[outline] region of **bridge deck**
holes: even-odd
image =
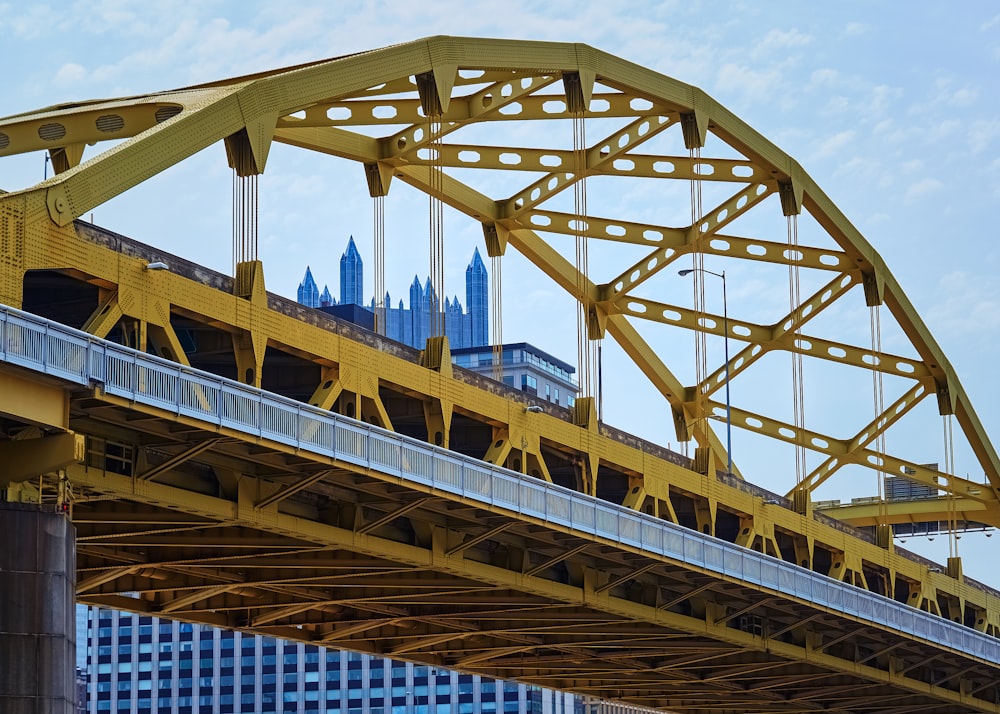
[[[73,510],[79,536],[79,596],[81,601],[298,639],[690,712],[749,707],[762,711],[808,711],[820,700],[835,710],[880,711],[886,702],[911,710],[947,701],[954,711],[993,711],[1000,640],[825,576],[668,522],[351,419],[114,344],[17,310],[0,311],[0,356],[7,367],[59,379],[72,393],[70,424],[89,438],[86,462],[67,469],[78,498]],[[163,456],[136,464],[140,443]]]

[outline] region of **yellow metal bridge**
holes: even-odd
[[[438,37],[356,55],[158,94],[63,105],[0,119],[0,157],[45,149],[57,173],[38,185],[0,194],[0,438],[0,484],[9,500],[60,502],[77,525],[78,601],[449,667],[678,712],[1000,712],[1000,593],[964,577],[957,556],[941,567],[894,547],[892,528],[909,523],[1000,525],[1000,462],[953,370],[877,253],[795,161],[698,89],[583,45]],[[238,183],[262,174],[273,141],[361,163],[375,205],[397,178],[482,226],[487,252],[497,260],[513,247],[578,304],[582,397],[568,410],[452,365],[446,338],[431,338],[419,352],[266,291],[252,227],[234,231],[234,275],[223,275],[80,220],[91,209],[212,144],[223,142]],[[588,354],[608,334],[649,381],[647,392],[630,397],[647,408],[661,399],[676,441],[693,444],[685,456],[602,424]],[[884,435],[928,415],[956,430],[986,476],[981,483],[885,450]],[[751,271],[790,294],[783,306],[771,296],[735,315],[710,314],[703,302],[704,256]],[[713,428],[720,418],[791,455],[786,494],[773,493],[744,480]],[[904,477],[942,494],[915,501],[884,499],[824,513],[813,494],[835,476],[861,470],[881,479]],[[810,427],[802,409],[801,362],[842,378],[844,394]],[[792,354],[790,388],[736,404],[720,398],[730,381],[770,380],[773,355]],[[681,365],[668,345],[682,332],[724,337],[737,347],[724,364],[708,368],[703,345]],[[695,308],[664,302],[664,279],[682,269],[694,271]],[[894,330],[893,353],[881,349],[878,324]],[[796,404],[790,420],[778,401]]]

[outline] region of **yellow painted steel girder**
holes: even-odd
[[[256,170],[263,172],[272,140],[373,166],[386,191],[393,176],[428,192],[496,233],[591,310],[670,405],[677,433],[711,451],[716,465],[725,462],[724,447],[704,419],[722,406],[707,399],[720,385],[721,366],[700,385],[685,386],[635,326],[657,323],[721,335],[719,316],[695,314],[657,299],[654,283],[690,253],[823,271],[836,277],[794,311],[766,326],[734,316],[728,337],[749,343],[730,363],[732,375],[746,374],[763,351],[786,351],[913,380],[906,412],[920,399],[935,394],[941,413],[955,415],[988,480],[974,496],[986,523],[997,519],[998,458],[954,372],[879,256],[796,162],[698,89],[582,45],[438,37],[366,53],[171,92],[52,108],[0,120],[0,157],[45,148],[58,157],[56,176],[37,186],[0,195],[0,301],[19,307],[26,273],[37,270],[63,270],[107,291],[90,323],[100,332],[119,319],[136,320],[143,342],[148,331],[183,360],[172,322],[178,315],[229,333],[247,349],[241,359],[261,363],[265,346],[275,347],[332,370],[331,389],[315,393],[331,404],[351,394],[385,419],[378,391],[388,389],[492,425],[508,437],[606,466],[633,481],[643,496],[629,502],[669,514],[671,493],[690,494],[713,528],[717,510],[754,519],[765,541],[775,529],[808,543],[808,553],[816,540],[847,554],[844,562],[875,564],[925,590],[940,592],[996,619],[996,603],[989,596],[809,518],[763,504],[761,496],[680,467],[559,416],[525,413],[521,404],[421,366],[417,362],[354,342],[285,313],[263,292],[263,274],[258,269],[250,299],[230,295],[183,275],[143,271],[145,261],[109,249],[72,222],[92,208],[211,144],[245,132]],[[496,121],[497,127],[573,117],[559,80],[576,75],[590,104],[586,118],[624,120],[585,150],[584,173],[576,175],[561,141],[550,147],[488,148],[476,142],[447,143],[441,162],[431,162],[421,153],[432,139],[412,77],[430,73],[442,109],[443,135],[459,138],[464,127]],[[559,206],[560,195],[587,176],[618,182],[649,178],[693,180],[719,189],[720,200],[698,220],[673,226],[614,217],[578,219]],[[846,424],[840,437],[805,429],[807,446],[821,454],[845,456],[823,466],[798,489],[807,494],[846,462],[937,483],[965,497],[971,493],[966,481],[915,466],[906,456],[881,455],[868,448],[874,437],[902,418],[896,401],[869,424]],[[869,305],[885,304],[917,357],[893,356],[828,335],[809,337],[796,330],[831,304],[846,312],[860,306],[859,284]],[[604,275],[581,276],[547,236],[576,233],[646,248],[641,261],[630,253]],[[790,248],[771,239],[727,235],[743,217],[804,211],[823,229],[825,244]],[[510,195],[489,196],[446,172],[440,185],[431,180],[432,163],[464,168],[544,172]],[[803,441],[794,428],[765,413],[767,405],[746,404],[734,410],[740,424],[784,443]],[[258,492],[255,502],[279,509],[310,489],[279,482]],[[684,144],[702,147],[708,156],[677,157],[674,149],[655,154],[656,142],[687,127]],[[101,155],[84,157],[82,147],[106,139],[127,139]],[[394,112],[394,133],[382,136],[387,116]],[[670,309],[681,314],[678,320],[661,319]],[[121,565],[134,578],[135,564]]]
[[[951,520],[956,520],[961,523],[981,524],[1000,529],[1000,519],[996,518],[995,511],[984,504],[977,497],[955,498],[948,495],[934,498],[897,500],[887,502],[884,506],[858,499],[858,503],[852,502],[820,510],[825,514],[858,527],[872,526],[881,518],[891,524],[946,524]],[[933,533],[937,531],[936,527],[929,532]]]
[[[829,257],[846,274],[863,276],[871,286],[868,303],[886,303],[920,358],[889,359],[912,377],[931,379],[943,413],[955,413],[994,490],[1000,483],[997,456],[951,368],[880,258],[796,162],[698,89],[582,45],[437,37],[384,49],[155,95],[84,103],[23,114],[0,121],[4,155],[46,148],[59,151],[107,139],[129,138],[126,142],[77,166],[71,166],[27,193],[42,191],[50,218],[61,226],[152,174],[223,138],[245,130],[258,172],[265,168],[269,142],[274,139],[366,163],[384,165],[384,170],[426,190],[430,183],[420,169],[430,160],[419,152],[431,141],[411,77],[430,73],[442,110],[443,132],[448,136],[469,125],[495,121],[528,123],[570,118],[570,100],[558,91],[557,82],[569,73],[579,78],[589,117],[630,120],[586,149],[586,173],[624,179],[648,176],[716,183],[743,181],[747,186],[705,213],[698,226],[678,226],[687,236],[685,249],[755,260],[779,251],[748,238],[713,240],[722,227],[755,208],[782,185],[790,188],[785,213],[806,209],[827,232],[837,250],[808,247],[792,262],[830,270]],[[446,143],[439,164],[486,170],[546,170],[543,176],[509,197],[488,198],[446,175],[442,199],[487,225],[500,221],[506,231],[532,226],[541,206],[582,179],[566,164],[570,156],[564,149],[496,147]],[[595,285],[618,296],[617,307],[644,304],[636,289],[679,257],[677,249],[658,248],[643,260]],[[713,148],[706,140],[716,138],[743,157],[640,154],[635,151],[688,116],[693,119],[685,143]],[[668,400],[683,407],[684,420],[705,440],[699,400],[687,398],[705,390],[674,390]],[[845,349],[835,340],[818,340],[812,352],[795,346],[803,340],[786,340],[776,348],[827,357]],[[15,215],[26,209],[24,191],[3,197]],[[412,126],[379,138],[378,127],[389,121]],[[644,355],[640,365],[652,379],[656,355]],[[737,320],[729,337],[742,338]],[[864,353],[865,348],[856,345],[848,354]],[[12,286],[4,292],[14,299],[16,291]],[[596,298],[577,296],[592,304]]]
[[[741,594],[692,570],[685,574],[640,558],[627,547],[575,540],[563,529],[507,514],[449,498],[388,488],[397,480],[341,464],[343,471],[315,484],[346,503],[350,490],[369,495],[365,515],[333,523],[305,500],[289,511],[254,504],[262,483],[247,475],[229,498],[208,495],[177,473],[160,484],[90,467],[71,467],[69,475],[82,494],[74,506],[84,569],[92,575],[81,579],[78,590],[82,601],[364,651],[479,672],[690,712],[712,712],[711,700],[763,712],[798,711],[797,700],[821,699],[832,711],[850,711],[834,694],[847,678],[854,688],[923,707],[935,701],[959,711],[994,711],[994,705],[966,694],[985,676],[976,662],[955,662],[965,683],[962,693],[923,682],[916,664],[930,657],[920,647],[840,621],[831,613],[807,613],[810,604],[779,594]],[[402,512],[430,525],[431,537],[412,543],[390,523]],[[497,542],[531,560],[483,560],[478,545]],[[741,617],[769,622],[773,637],[766,639],[731,624]],[[460,549],[451,546],[474,521],[486,529],[481,539]],[[639,579],[665,592],[651,601],[627,588]],[[938,666],[950,673],[949,654],[937,653]],[[142,592],[138,600],[117,595],[126,587]],[[114,419],[127,420],[131,408],[123,403]],[[572,561],[562,577],[552,567],[561,561]],[[758,677],[761,670],[772,670],[775,681],[768,683]],[[797,632],[800,639],[780,640],[780,631]],[[689,615],[675,609],[683,602],[694,609]],[[205,552],[205,542],[217,543],[216,552]],[[853,655],[859,644],[871,657]],[[769,683],[782,693],[772,698]]]

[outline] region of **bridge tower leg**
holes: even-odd
[[[0,664],[0,710],[7,714],[74,714],[76,699],[75,666],[75,531],[68,516],[54,507],[0,501]]]

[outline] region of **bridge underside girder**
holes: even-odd
[[[492,515],[471,504],[454,504],[352,472],[342,464],[318,464],[307,456],[216,431],[100,394],[80,394],[71,402],[69,427],[87,438],[89,465],[64,471],[76,492],[75,518],[81,519],[80,600],[287,637],[428,662],[691,712],[712,711],[705,701],[720,694],[704,682],[719,668],[734,707],[771,700],[769,686],[747,694],[740,673],[757,681],[760,667],[782,693],[773,711],[800,711],[784,699],[801,682],[801,711],[863,686],[897,692],[897,666],[907,670],[915,692],[939,680],[933,700],[981,686],[958,674],[971,666],[965,660],[945,672],[940,654],[882,633],[870,634],[801,603],[788,603],[686,570],[675,570]],[[420,353],[387,343],[268,295],[271,329],[283,341],[267,348],[261,379],[273,388],[348,414],[343,391],[380,403],[393,428],[426,440],[426,403],[447,393],[454,404],[451,447],[481,457],[495,434],[519,435],[537,445],[555,479],[581,489],[576,461],[590,449],[601,449],[597,495],[784,558],[987,631],[995,625],[992,598],[947,575],[848,536],[843,526],[794,512],[781,498],[719,474],[712,487],[679,456],[611,430],[584,431],[568,422],[571,416],[539,401],[543,413],[525,413],[521,396],[457,370],[454,384],[420,364]],[[102,233],[86,227],[78,249],[95,251],[103,264],[140,264],[163,258],[177,267],[152,279],[178,284],[168,320],[131,308],[106,330],[130,344],[153,323],[186,345],[185,360],[224,375],[238,371],[226,301],[237,300],[212,286],[225,280],[131,241],[122,253],[101,247]],[[55,292],[78,300],[30,305],[65,322],[92,322],[123,289],[67,270],[27,274],[25,296]],[[573,680],[554,660],[599,659],[606,648],[616,653],[584,680]],[[690,682],[691,702],[636,681],[663,681],[664,671]],[[571,623],[539,641],[524,638],[557,611]],[[428,581],[405,591],[435,595],[427,601],[415,596],[416,610],[392,609],[406,582]],[[495,622],[494,606],[506,597],[513,611],[538,611],[535,616]],[[334,585],[308,571],[330,557]],[[265,560],[248,580],[233,579],[230,568],[245,574],[259,555]],[[443,616],[464,613],[463,625],[427,625]],[[464,622],[496,624],[474,639]],[[375,558],[370,571],[348,551]],[[356,567],[374,578],[368,582],[346,575]],[[321,389],[331,376],[342,382],[340,391]],[[371,552],[356,543],[383,535]],[[284,559],[294,573],[277,572],[275,559]],[[4,430],[9,436],[29,427],[14,422]],[[579,650],[558,648],[567,639],[581,646]],[[533,588],[511,588],[527,577]],[[345,596],[341,579],[355,586]],[[430,564],[446,563],[444,576]]]
[[[448,667],[683,712],[751,709],[763,712],[811,712],[821,700],[828,711],[880,711],[877,701],[917,709],[945,699],[964,712],[963,693],[980,688],[976,700],[1000,694],[989,666],[777,593],[753,592],[722,577],[664,561],[619,545],[590,541],[555,527],[428,491],[339,462],[321,463],[267,442],[252,443],[223,431],[209,431],[95,392],[73,398],[74,428],[92,434],[87,461],[66,471],[77,492],[72,517],[78,528],[78,598],[84,602]],[[134,462],[144,450],[146,464]],[[161,470],[152,462],[174,464]]]

